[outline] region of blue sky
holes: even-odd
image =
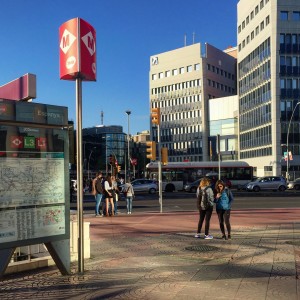
[[[133,112],[130,117],[130,133],[135,134],[140,131],[149,129],[149,60],[152,55],[176,49],[184,46],[184,35],[187,34],[187,45],[191,44],[193,32],[195,33],[195,42],[209,43],[220,49],[226,49],[229,45],[236,46],[236,10],[237,0],[84,0],[7,0],[1,1],[0,18],[0,86],[27,73],[37,74],[37,98],[34,102],[49,104],[67,106],[69,110],[69,119],[76,120],[76,103],[75,82],[59,80],[59,43],[58,32],[61,25],[70,19],[77,17],[81,18],[90,23],[96,29],[97,47],[97,82],[83,82],[83,127],[90,127],[101,124],[100,112],[104,111],[104,125],[121,125],[127,133],[127,116],[125,111],[129,109]]]

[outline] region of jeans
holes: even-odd
[[[114,200],[114,214],[116,215],[118,212],[118,201]]]
[[[213,207],[210,208],[205,210],[200,209],[200,213],[199,211],[200,216],[198,224],[198,228],[197,233],[201,233],[201,231],[204,220],[205,218],[205,235],[208,235],[209,233],[210,221],[213,210]]]
[[[217,210],[217,213],[219,221],[220,229],[223,235],[225,235],[225,231],[224,220],[225,222],[228,234],[229,235],[231,235],[231,231],[230,216],[230,210]]]
[[[96,199],[95,214],[98,215],[99,215],[100,211],[100,206],[103,198],[103,194],[96,194],[95,201]]]
[[[132,210],[132,201],[133,197],[132,196],[128,196],[126,197],[127,207],[127,212],[130,212],[131,214]]]

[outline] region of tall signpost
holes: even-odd
[[[160,132],[160,108],[152,108],[151,112],[151,116],[152,124],[158,125],[157,126],[157,132],[158,144],[157,142],[158,148],[158,153],[159,157],[158,162],[159,188],[159,195],[160,211],[162,214],[162,169],[161,156],[162,158],[161,151]]]
[[[84,245],[83,222],[83,186],[82,151],[82,81],[96,81],[96,33],[94,28],[88,23],[82,19],[78,18],[74,18],[61,25],[59,29],[60,63],[60,79],[65,80],[71,80],[76,81],[76,140],[77,162],[77,204],[78,226],[78,273],[84,273]]]

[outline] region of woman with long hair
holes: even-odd
[[[110,175],[108,175],[104,184],[105,204],[106,202],[106,216],[109,216],[109,203],[111,206],[111,214],[113,217],[114,213],[114,208],[113,195],[113,191],[112,180]]]
[[[224,182],[220,180],[219,179],[216,183],[215,188],[217,194],[215,199],[216,205],[216,209],[218,217],[221,233],[222,231],[222,239],[227,240],[227,238],[231,240],[231,227],[230,220],[231,204],[233,200],[233,197],[231,191],[226,187],[225,186]],[[226,226],[228,236],[226,237],[225,230],[224,221]]]
[[[195,238],[201,238],[201,234],[202,226],[205,219],[205,232],[204,239],[213,239],[213,236],[209,234],[210,221],[213,210],[214,202],[214,196],[212,188],[210,186],[210,179],[206,177],[204,177],[200,182],[197,191],[197,204],[199,211],[199,219],[197,232],[195,236]]]

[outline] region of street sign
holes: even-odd
[[[80,78],[85,81],[96,81],[96,31],[89,23],[79,18],[74,18],[61,25],[59,29],[60,53],[60,79],[67,80],[75,80],[76,78]]]

